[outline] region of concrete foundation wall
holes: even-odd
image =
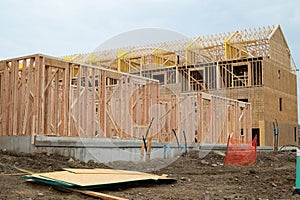
[[[0,136],[0,149],[5,149],[10,151],[27,153],[42,152],[53,153],[74,158],[87,163],[89,160],[93,160],[97,162],[106,163],[117,161],[132,161],[134,162],[141,161],[141,141],[139,140],[124,139],[90,138],[51,137],[43,136],[36,136],[32,139],[31,136]],[[152,143],[151,154],[151,159],[160,158],[167,158],[171,159],[182,154],[184,150],[183,143],[179,150],[177,143],[162,144],[154,140]],[[204,156],[212,150],[217,150],[226,151],[226,144],[209,144],[193,143],[188,145],[188,150],[199,150],[199,158]],[[271,150],[271,147],[260,147],[260,150]]]
[[[57,137],[37,136],[33,139],[29,136],[0,136],[0,148],[16,152],[32,153],[37,152],[48,152],[71,157],[86,162],[93,160],[99,162],[106,163],[120,160],[137,162],[135,161],[140,161],[142,141],[138,140],[119,139],[96,138],[83,138]],[[151,151],[151,159],[156,158],[172,158],[183,153],[183,147],[179,150],[177,144],[173,143],[165,145],[156,141],[153,141]],[[195,148],[195,144],[194,146],[189,148]]]

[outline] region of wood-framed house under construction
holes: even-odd
[[[295,70],[295,65],[280,25],[274,26],[243,30],[176,41],[168,42],[136,48],[132,47],[110,50],[88,54],[76,55],[64,58],[80,62],[86,62],[112,69],[159,80],[161,85],[160,90],[161,94],[181,94],[191,92],[203,92],[251,103],[252,107],[252,139],[257,134],[259,139],[259,145],[274,146],[274,128],[277,123],[279,132],[278,145],[298,144],[297,86]],[[241,127],[236,134],[243,135],[245,131]]]
[[[147,130],[150,122],[154,118],[150,131],[151,136],[161,142],[175,142],[173,130],[178,133],[181,143],[185,134],[188,142],[216,143],[226,144],[229,133],[236,138],[247,141],[258,135],[260,145],[272,146],[274,142],[274,124],[278,123],[279,137],[279,145],[298,144],[297,86],[294,62],[280,26],[274,26],[265,28],[250,29],[157,44],[140,47],[131,47],[65,57],[61,59],[38,54],[0,61],[0,136],[37,136],[35,135],[74,137],[135,138],[141,139]]]

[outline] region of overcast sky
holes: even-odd
[[[298,68],[300,64],[300,15],[300,0],[240,0],[236,1],[230,0],[148,0],[83,0],[0,0],[0,7],[0,48],[0,60],[35,53],[41,53],[54,56],[59,56],[92,51],[101,44],[110,38],[123,32],[141,28],[162,28],[178,32],[189,37],[232,31],[246,28],[280,24],[282,28]]]
[[[253,0],[249,1],[215,0],[183,0],[179,1],[173,0],[111,0],[105,1],[93,0],[0,0],[0,22],[1,26],[0,41],[0,59],[35,53],[41,53],[58,56],[76,53],[93,51],[99,45],[111,37],[126,31],[142,28],[160,28],[172,30],[191,37],[230,31],[246,28],[280,24],[284,32],[293,55],[298,64],[300,64],[300,43],[298,39],[300,32],[300,0]]]

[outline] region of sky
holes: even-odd
[[[167,29],[188,37],[193,37],[249,28],[280,24],[290,48],[297,67],[300,67],[300,42],[299,38],[300,32],[300,0],[294,0],[225,0],[111,0],[36,0],[0,0],[0,60],[10,58],[37,53],[53,56],[60,56],[81,53],[91,52],[114,36],[124,32],[144,28],[150,28]]]
[[[300,65],[300,40],[297,39],[300,34],[300,0],[254,0],[248,1],[240,0],[236,1],[230,0],[184,0],[179,1],[173,0],[112,0],[108,1],[96,0],[25,0],[0,0],[0,22],[1,26],[0,41],[0,59],[10,58],[35,53],[41,53],[54,56],[59,56],[92,51],[102,43],[120,33],[142,28],[161,28],[171,30],[187,36],[192,37],[255,27],[280,24],[285,35],[296,63]]]

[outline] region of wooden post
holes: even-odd
[[[60,103],[58,97],[59,99],[59,71],[60,71],[59,69],[55,75],[54,83],[54,87],[53,104],[54,108],[53,113],[54,114],[53,121],[54,128],[53,132],[54,130],[54,135],[59,136],[60,136],[59,131],[59,126],[58,128],[59,124],[58,122],[59,118],[58,120],[59,109],[58,104]]]
[[[37,134],[38,128],[38,118],[39,98],[38,93],[39,95],[40,84],[39,79],[40,57],[41,56],[37,55],[35,57],[35,62],[34,67],[35,65],[34,72],[34,78],[33,89],[34,87],[33,96],[34,101],[33,110],[33,121],[32,134],[32,138]]]
[[[40,85],[39,93],[40,97],[39,96],[40,101],[39,106],[39,134],[45,135],[44,129],[45,115],[45,95],[44,91],[45,85],[45,59],[44,57],[40,57],[40,73],[39,77]]]
[[[9,82],[9,72],[8,63],[7,63],[3,61],[2,63],[4,68],[4,77],[3,96],[3,102],[9,102]],[[2,135],[8,135],[8,126],[9,120],[8,122],[9,104],[7,103],[3,103],[2,106]]]
[[[22,60],[21,78],[20,92],[19,103],[18,118],[18,134],[21,135],[22,135],[22,125],[24,120],[24,116],[25,98],[26,81],[26,77],[28,80],[27,67],[27,60],[25,59]]]
[[[90,116],[91,116],[89,119],[91,127],[91,131],[90,135],[91,137],[95,137],[95,124],[96,120],[95,109],[96,100],[95,99],[95,75],[96,77],[95,73],[95,69],[93,67],[91,75],[92,76],[91,87],[92,87],[91,90],[91,101],[90,99],[91,105],[91,112]]]
[[[27,75],[28,76],[27,85],[25,93],[24,101],[25,107],[24,114],[24,118],[22,126],[22,135],[28,135],[30,134],[30,132],[29,130],[27,131],[26,130],[28,126],[28,121],[30,116],[29,115],[29,109],[30,97],[30,93],[32,85],[32,80],[33,74],[32,76],[33,70],[33,68],[34,58],[30,58],[30,61],[28,69],[29,71]],[[27,132],[27,134],[25,133]]]
[[[99,76],[98,86],[99,100],[99,104],[98,115],[100,127],[99,126],[99,131],[103,131],[104,136],[107,137],[111,137],[109,136],[111,135],[107,134],[106,116],[107,118],[106,114],[108,111],[106,105],[106,72],[104,71],[99,71]]]
[[[13,135],[17,135],[18,134],[17,130],[18,120],[18,81],[19,83],[18,79],[19,65],[19,61],[16,61],[16,60],[12,62],[12,73],[13,77],[12,82],[13,80],[12,87],[13,87],[12,92],[12,99],[13,97],[11,104],[12,102],[11,110],[12,108],[12,112],[11,114],[13,118],[12,122],[11,120],[12,126],[12,133]]]
[[[84,88],[84,92],[83,109],[83,125],[84,137],[90,136],[89,135],[87,123],[88,121],[88,114],[90,111],[90,106],[88,100],[88,95],[89,91],[88,86],[89,88],[88,73],[88,69],[85,65],[83,68],[84,81],[85,79]]]
[[[69,106],[69,92],[71,84],[70,83],[70,68],[68,63],[65,63],[65,68],[63,72],[64,72],[62,84],[62,110],[61,114],[62,126],[61,131],[62,129],[62,134],[63,136],[67,136],[68,134],[68,115],[70,107]]]
[[[50,134],[50,125],[51,119],[50,121],[51,109],[51,105],[52,105],[51,101],[52,101],[50,92],[48,88],[50,87],[51,83],[52,76],[51,72],[51,68],[49,66],[45,66],[45,75],[44,80],[46,84],[46,85],[43,90],[45,98],[44,100],[45,104],[44,112],[45,112],[45,119],[44,125],[45,123],[44,134],[46,135]]]
[[[80,65],[78,66],[77,83],[77,109],[76,107],[77,111],[77,123],[74,125],[78,127],[77,128],[78,132],[76,136],[81,136],[81,126],[82,122],[81,117],[81,78],[82,66]]]
[[[228,134],[228,100],[225,99],[224,102],[224,107],[225,111],[224,116],[224,124],[223,131],[224,139],[226,142],[226,137]]]
[[[197,142],[202,142],[203,138],[203,111],[204,113],[203,108],[203,106],[202,93],[198,93],[197,97],[198,99],[198,112],[199,114],[198,129]]]
[[[74,90],[72,86],[72,82],[74,75],[74,65],[70,63],[68,63],[67,72],[68,70],[68,78],[66,80],[66,84],[68,84],[68,99],[67,97],[68,102],[67,121],[68,126],[67,131],[67,136],[72,136],[73,130],[72,131],[71,129],[71,124],[72,116],[71,118],[72,110],[72,101],[74,96],[73,94]],[[71,130],[72,132],[71,134]]]
[[[149,138],[148,136],[147,143],[147,148],[146,157],[146,161],[149,161],[150,159],[151,150],[152,144],[152,136],[150,136]]]
[[[145,148],[148,148],[144,146],[146,145],[145,144],[144,137],[142,139],[142,144],[140,152],[140,160],[143,161],[144,160],[144,156]]]

